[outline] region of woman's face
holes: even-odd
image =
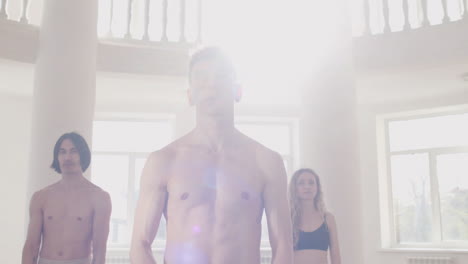
[[[316,178],[312,173],[308,172],[303,172],[298,178],[296,182],[296,191],[300,200],[312,200],[316,197],[318,187],[317,186]]]

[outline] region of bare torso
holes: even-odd
[[[199,145],[193,145],[182,140],[173,147],[173,161],[170,165],[167,186],[168,196],[167,200],[166,215],[168,219],[166,250],[165,259],[167,264],[184,263],[200,264],[205,263],[231,263],[258,264],[260,260],[259,250],[261,234],[261,219],[264,207],[262,193],[264,185],[264,179],[262,171],[259,167],[259,148],[264,148],[260,151],[268,150],[239,133],[238,143],[226,146],[222,152],[216,153]]]
[[[103,196],[104,192],[99,188],[90,183],[86,183],[78,188],[68,189],[63,188],[60,183],[56,183],[40,191],[41,198],[42,220],[42,244],[40,254],[41,258],[60,260],[80,259],[90,257],[92,244],[93,220],[95,209],[96,200]]]
[[[306,264],[310,263],[319,264],[326,264],[328,263],[327,256],[328,252],[327,251],[317,250],[312,250],[308,249],[310,250],[298,250],[294,252],[294,264]]]

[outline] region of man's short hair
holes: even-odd
[[[53,153],[53,161],[50,167],[60,174],[62,173],[60,167],[58,159],[58,155],[62,142],[66,139],[70,139],[78,151],[80,158],[80,163],[83,173],[89,167],[91,159],[91,153],[88,145],[85,139],[79,134],[75,132],[69,132],[71,133],[66,133],[61,136],[57,141],[54,148]]]
[[[198,50],[192,55],[189,64],[189,79],[193,68],[195,64],[201,61],[212,59],[220,59],[226,66],[228,70],[232,73],[234,78],[236,78],[236,73],[234,65],[229,57],[223,50],[218,47],[214,46],[208,46],[210,47],[205,47]]]

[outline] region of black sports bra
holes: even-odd
[[[305,232],[299,229],[299,238],[294,250],[304,250],[311,249],[327,251],[330,243],[328,228],[324,220],[321,226],[317,229],[311,232]]]

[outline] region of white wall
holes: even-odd
[[[468,263],[468,254],[444,251],[438,252],[383,250],[381,246],[380,230],[378,174],[377,159],[376,115],[387,113],[433,108],[464,104],[468,104],[468,82],[464,82],[460,77],[466,65],[449,65],[441,68],[411,69],[401,69],[397,71],[377,72],[368,72],[359,74],[357,79],[358,97],[359,134],[360,138],[360,159],[362,189],[361,196],[363,208],[363,222],[364,250],[365,264],[387,264],[406,263],[407,256],[453,256],[458,263]]]
[[[0,178],[0,192],[2,195],[0,201],[0,224],[3,233],[0,237],[0,248],[2,248],[2,254],[0,254],[0,263],[20,263],[21,259],[21,253],[25,235],[25,229],[27,222],[27,207],[28,201],[26,201],[27,178],[29,173],[29,146],[31,134],[31,120],[32,102],[31,98],[32,90],[33,69],[32,65],[0,59],[0,121],[1,119],[0,145],[2,149],[0,152],[0,167],[2,170]]]
[[[0,94],[0,120],[2,121],[0,143],[2,147],[2,151],[0,151],[0,158],[2,170],[0,180],[0,191],[2,195],[0,202],[0,225],[2,228],[2,234],[0,237],[0,247],[3,251],[0,255],[0,263],[20,263],[21,259],[21,252],[25,235],[25,222],[27,210],[26,191],[26,181],[29,170],[28,162],[29,156],[30,128],[31,102],[30,98]]]

